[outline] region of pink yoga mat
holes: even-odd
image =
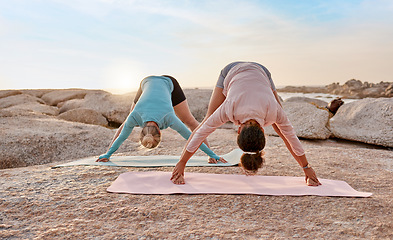
[[[268,195],[282,195],[301,196],[305,195],[328,196],[355,197],[369,197],[373,193],[355,191],[350,185],[343,181],[323,179],[319,179],[322,185],[317,187],[307,186],[303,177],[277,176],[253,176],[222,174],[192,173],[185,172],[185,178],[186,184],[182,185],[175,185],[170,180],[171,172],[148,171],[150,172],[129,172],[121,174],[112,184],[107,190],[108,192],[119,193],[142,194],[245,194]]]

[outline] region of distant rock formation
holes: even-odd
[[[279,92],[290,92],[313,93],[325,93],[338,95],[344,98],[348,98],[359,99],[370,97],[371,98],[380,98],[393,97],[393,82],[388,82],[372,83],[364,82],[364,83],[359,80],[352,79],[341,85],[338,83],[334,83],[327,85],[323,87],[299,86],[287,86],[283,88],[278,89]]]

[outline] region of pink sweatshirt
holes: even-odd
[[[227,122],[230,121],[238,125],[252,119],[256,120],[262,127],[269,126],[275,122],[283,135],[288,141],[293,151],[297,156],[301,156],[305,154],[300,142],[296,135],[294,130],[284,111],[276,100],[270,83],[266,74],[261,67],[256,64],[250,63],[241,63],[232,68],[228,73],[224,81],[224,86],[223,93],[226,98],[222,104],[216,110],[195,133],[185,149],[189,152],[195,152],[201,143],[217,128]]]

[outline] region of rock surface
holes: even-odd
[[[67,89],[63,90],[56,90],[49,92],[45,94],[41,97],[48,105],[55,106],[59,103],[62,102],[72,99],[82,99],[86,95],[88,90],[80,89]]]
[[[3,90],[1,91],[0,92],[0,99],[3,98],[11,96],[16,95],[22,94],[22,91],[18,90]]]
[[[56,107],[51,106],[34,102],[30,102],[32,103],[21,104],[6,108],[2,110],[0,110],[2,113],[8,112],[11,114],[7,116],[9,117],[13,115],[15,116],[18,115],[40,115],[40,114],[56,116],[59,114],[59,109]]]
[[[371,144],[375,144],[389,147],[393,147],[393,98],[386,98],[372,99],[368,98],[345,104],[340,107],[337,113],[330,121],[330,129],[333,135],[339,138],[350,140],[363,142]]]
[[[36,103],[45,104],[45,103],[42,99],[26,94],[20,94],[16,95],[13,95],[2,98],[0,98],[0,109],[2,109],[10,107],[17,105],[25,104]]]
[[[25,115],[43,114],[56,116],[62,114],[61,118],[78,122],[82,122],[112,127],[117,127],[121,125],[129,114],[130,109],[135,93],[119,95],[114,95],[102,90],[68,89],[62,89],[58,90],[54,89],[28,89],[24,90],[0,90],[0,104],[1,116],[20,116]],[[75,114],[77,111],[74,111],[65,115],[63,113],[76,109],[85,109],[77,112],[81,113],[84,112],[85,116]],[[82,118],[90,116],[90,119],[83,120]],[[103,118],[98,115],[102,114]],[[90,108],[90,111],[85,110]]]
[[[72,99],[63,102],[59,104],[60,110],[59,108],[60,114],[76,108],[89,109],[93,110],[101,114],[106,118],[108,122],[111,122],[115,124],[120,125],[124,122],[130,111],[130,108],[134,97],[134,93],[121,95],[113,95],[107,92],[103,91],[90,91],[85,95],[83,99]]]
[[[96,110],[81,108],[76,108],[78,109],[73,109],[59,115],[58,118],[69,121],[74,122],[78,122],[82,123],[98,125],[103,126],[107,126],[108,122],[106,118],[101,114],[95,111]]]
[[[40,115],[31,115],[29,116],[5,117],[0,117],[1,136],[2,140],[0,147],[0,169],[5,168],[21,167],[48,163],[61,160],[70,159],[75,159],[98,154],[106,150],[115,131],[104,127],[60,120],[50,116]]]

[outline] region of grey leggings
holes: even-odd
[[[243,62],[237,61],[239,62],[233,62],[229,64],[221,70],[220,75],[217,82],[216,87],[222,88],[223,90],[224,86],[224,80],[230,70],[235,66],[240,63],[245,63]],[[267,68],[262,65],[258,63],[253,62],[251,62],[256,64],[259,66],[264,70],[268,77],[271,84],[272,89],[276,92],[276,88],[271,77],[271,73],[269,72]]]

